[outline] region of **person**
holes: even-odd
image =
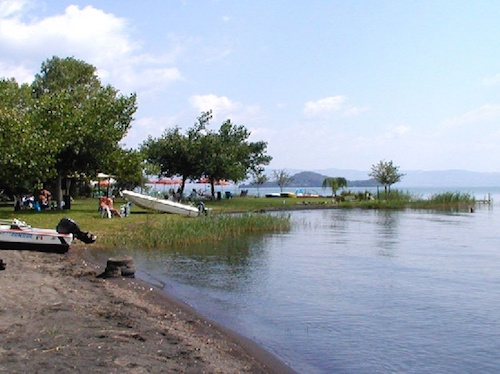
[[[111,197],[107,197],[106,200],[106,204],[108,205],[111,212],[114,216],[122,217],[119,211],[113,207],[113,203],[114,203],[112,198]]]
[[[189,196],[189,201],[193,202],[198,198],[198,194],[196,190],[196,189],[193,188],[191,194]]]
[[[42,210],[49,209],[50,207],[51,194],[48,190],[44,189],[43,189],[39,192],[38,201],[39,205]]]
[[[110,217],[115,216],[121,217],[121,216],[120,212],[113,207],[113,198],[104,196],[99,198],[99,209],[101,213],[101,215],[107,214],[108,218],[112,218]]]

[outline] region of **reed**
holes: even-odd
[[[445,193],[441,193],[433,195],[429,200],[431,202],[441,204],[446,204],[450,203],[454,204],[458,203],[463,204],[475,204],[475,197],[467,193],[455,192],[447,192]]]
[[[443,192],[445,193],[434,194],[428,199],[420,202],[420,206],[423,208],[438,209],[443,209],[462,210],[469,209],[474,206],[476,202],[475,197],[470,194],[466,193],[456,192]]]
[[[109,236],[104,239],[104,246],[109,247],[138,248],[145,248],[184,247],[193,245],[231,240],[240,236],[251,234],[288,231],[290,227],[289,215],[276,215],[253,213],[246,213],[237,215],[216,215],[201,217],[197,219],[189,219],[182,217],[161,215],[162,219],[157,220],[147,219],[132,232],[121,232],[120,237],[114,236]]]

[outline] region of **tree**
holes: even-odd
[[[161,174],[166,176],[181,175],[183,180],[181,188],[183,191],[185,182],[189,178],[194,179],[205,177],[210,181],[212,197],[214,195],[215,183],[220,180],[229,180],[236,181],[245,179],[248,173],[262,165],[268,164],[272,158],[265,154],[267,143],[263,142],[247,142],[250,132],[243,126],[235,126],[229,119],[223,123],[218,132],[208,130],[207,128],[213,112],[209,111],[202,113],[193,127],[189,129],[184,136],[178,127],[166,131],[161,138],[157,139],[150,137],[142,144],[142,149],[149,163],[159,165]]]
[[[347,186],[347,181],[345,178],[341,177],[330,177],[324,179],[322,185],[323,188],[331,188],[332,190],[332,196],[336,196],[336,191],[340,188],[348,187]]]
[[[254,171],[262,165],[267,165],[273,158],[266,154],[267,143],[262,141],[256,142],[247,142],[251,133],[243,126],[235,125],[228,118],[221,126],[218,132],[208,132],[203,141],[203,151],[206,156],[202,158],[204,174],[210,180],[212,197],[214,193],[214,185],[215,181],[223,179],[237,182],[245,179],[250,172]]]
[[[377,182],[384,186],[386,197],[388,192],[390,192],[390,186],[400,181],[405,174],[399,172],[399,166],[394,166],[392,160],[388,162],[382,160],[378,163],[371,166],[371,173],[369,173],[369,176],[373,177]]]
[[[272,174],[274,180],[278,185],[280,188],[280,192],[283,192],[283,188],[290,184],[291,180],[292,182],[292,178],[290,175],[286,170],[282,169],[280,170],[274,170]]]
[[[73,58],[64,58],[54,57],[42,64],[41,72],[35,76],[32,89],[36,104],[33,111],[33,120],[43,128],[47,141],[51,140],[51,148],[56,151],[54,169],[57,175],[57,196],[60,208],[62,197],[62,178],[79,173],[94,175],[105,166],[111,154],[119,148],[119,143],[128,131],[136,109],[136,95],[124,96],[110,85],[102,86],[94,66]]]
[[[42,128],[35,122],[31,121],[32,110],[33,106],[30,87],[26,84],[20,85],[13,79],[1,79],[0,84],[0,188],[12,195],[21,193],[32,192],[32,187],[49,173],[53,154],[49,139],[45,138]]]
[[[188,129],[186,134],[182,134],[179,127],[167,130],[157,139],[150,137],[142,144],[141,149],[144,154],[149,165],[157,165],[159,172],[158,176],[164,176],[171,177],[176,175],[181,176],[181,196],[184,190],[185,184],[188,179],[198,179],[203,173],[203,164],[200,160],[202,154],[201,150],[202,146],[201,142],[206,124],[211,117],[211,112],[202,113],[192,128]]]
[[[260,187],[268,181],[269,179],[267,175],[263,174],[264,170],[262,167],[258,167],[260,168],[256,168],[256,170],[252,171],[251,174],[253,177],[252,182],[251,180],[251,185],[255,185],[257,189],[258,196],[260,197]]]

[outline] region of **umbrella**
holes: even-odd
[[[147,182],[150,184],[155,184],[170,185],[181,184],[181,180],[180,179],[166,178],[161,178],[163,179],[155,180],[151,180]]]

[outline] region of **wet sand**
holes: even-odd
[[[39,373],[171,373],[292,373],[290,368],[251,341],[205,319],[190,308],[144,282],[133,278],[99,278],[106,264],[95,264],[89,261],[85,247],[76,245],[65,255],[24,251],[0,251],[0,257],[6,264],[6,269],[0,272],[1,303],[0,308],[0,373],[22,372]]]

